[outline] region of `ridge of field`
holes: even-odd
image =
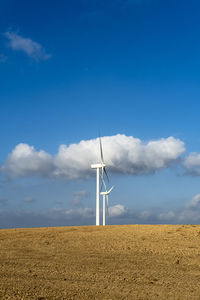
[[[110,299],[200,299],[200,225],[124,225],[122,226],[101,226],[67,227],[0,230],[0,299]]]

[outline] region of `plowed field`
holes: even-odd
[[[200,299],[200,226],[190,225],[127,225],[125,226],[115,226],[97,227],[93,226],[83,227],[68,227],[0,230],[0,299],[7,299],[117,299]]]

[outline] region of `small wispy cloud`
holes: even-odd
[[[36,200],[32,197],[25,197],[24,200],[25,203],[32,203]]]
[[[25,38],[14,32],[8,31],[4,33],[5,37],[9,40],[8,45],[12,50],[17,51],[22,51],[28,55],[28,56],[36,61],[47,60],[51,57],[51,54],[47,54],[43,46],[29,38]]]
[[[82,206],[84,200],[89,196],[89,192],[85,190],[82,190],[74,192],[73,198],[71,202],[72,205],[77,206]]]
[[[65,209],[55,207],[51,210],[45,213],[50,217],[51,217],[55,219],[58,218],[62,218],[64,217],[66,221],[71,221],[71,222],[76,220],[77,224],[82,220],[86,220],[90,221],[87,223],[90,224],[89,222],[94,221],[95,217],[95,212],[92,208],[84,207],[69,209],[65,210]]]

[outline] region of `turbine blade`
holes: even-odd
[[[107,180],[109,184],[109,179],[105,166],[103,169],[105,174],[106,174]]]
[[[102,179],[102,182],[104,186],[106,193],[107,191],[106,185],[104,179]]]
[[[107,190],[105,182],[103,178],[103,174],[100,174],[101,178],[101,184],[100,193],[102,190],[103,185],[105,190],[107,193]]]
[[[100,193],[102,192],[103,182],[102,180],[101,182]]]
[[[112,186],[108,192],[108,194],[113,190],[114,186]]]
[[[99,130],[99,137],[100,149],[101,159],[101,163],[103,163],[104,165],[103,152],[101,139],[100,132]]]

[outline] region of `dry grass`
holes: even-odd
[[[129,226],[85,227],[75,227],[23,229],[0,230],[0,299],[110,299],[200,299],[200,226],[188,225],[177,226],[163,225],[127,225]]]

